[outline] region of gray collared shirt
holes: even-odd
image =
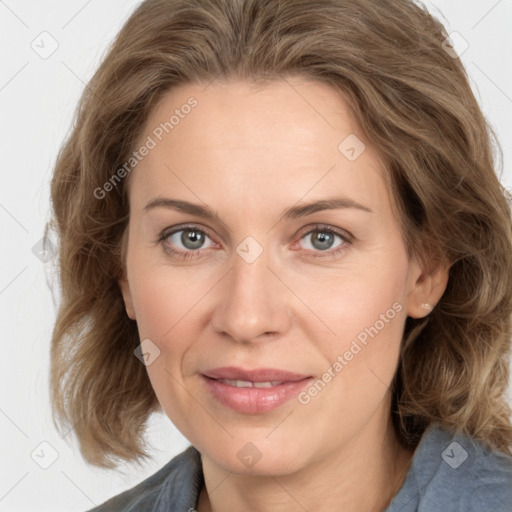
[[[477,440],[442,429],[439,425],[433,424],[425,431],[415,452],[404,483],[384,512],[512,512],[512,457],[503,453],[490,450]],[[200,453],[191,445],[153,475],[134,487],[112,498],[89,512],[194,512],[199,494],[204,484]]]

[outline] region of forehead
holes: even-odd
[[[216,82],[209,84],[185,84],[168,91],[150,115],[139,140],[139,145],[151,138],[155,145],[137,166],[133,174],[134,197],[147,198],[187,188],[206,202],[210,195],[222,193],[224,201],[236,194],[244,194],[246,207],[253,203],[257,207],[259,198],[264,197],[279,202],[295,202],[307,194],[308,201],[336,191],[347,191],[355,201],[386,202],[385,172],[377,154],[358,126],[349,104],[341,93],[328,85],[319,82],[288,78],[258,86],[244,81]]]

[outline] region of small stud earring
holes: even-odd
[[[431,304],[427,303],[423,303],[422,302],[421,307],[430,311],[434,310],[433,309],[433,306]]]

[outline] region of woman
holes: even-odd
[[[52,386],[55,417],[62,425],[74,425],[84,459],[103,468],[147,457],[142,437],[149,414],[163,410],[192,445],[150,478],[93,510],[125,511],[354,510],[363,511],[476,510],[512,510],[511,413],[504,396],[508,380],[512,278],[510,211],[494,168],[489,129],[443,28],[425,9],[407,0],[327,0],[280,2],[273,0],[151,0],[143,2],[124,26],[81,99],[74,129],[60,152],[52,181],[53,227],[59,235],[62,300],[52,339]]]

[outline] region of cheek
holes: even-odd
[[[387,289],[385,292],[368,294],[360,288],[357,292],[339,298],[336,304],[323,309],[326,321],[329,321],[337,335],[322,339],[317,335],[315,339],[316,346],[321,348],[327,362],[317,380],[300,397],[301,404],[310,404],[315,411],[322,411],[337,418],[332,422],[336,427],[326,427],[335,439],[339,428],[356,429],[367,423],[384,402],[389,393],[398,365],[403,328],[406,316],[405,307],[400,300],[400,295]],[[351,418],[351,428],[347,424],[347,418]]]
[[[400,289],[393,287],[393,283],[380,283],[380,287],[371,281],[362,283],[356,289],[351,289],[343,301],[343,311],[337,316],[340,320],[335,326],[335,330],[343,341],[341,349],[357,352],[357,346],[361,346],[361,352],[364,358],[377,357],[387,358],[390,353],[394,353],[398,350],[405,320],[405,307],[403,295]]]
[[[147,368],[149,377],[161,404],[169,401],[167,395],[172,395],[180,385],[176,382],[182,380],[182,365],[188,354],[194,347],[194,340],[198,339],[199,329],[205,323],[201,315],[205,296],[215,283],[211,275],[202,270],[172,268],[164,263],[151,261],[151,257],[141,251],[138,255],[134,250],[130,264],[130,285],[140,340],[149,339],[156,346],[155,351],[160,355]],[[169,404],[163,406],[166,410]]]
[[[173,268],[161,260],[157,262],[152,254],[145,255],[142,250],[140,255],[135,254],[131,262],[130,284],[138,328],[141,337],[153,339],[157,345],[169,337],[178,325],[189,322],[195,311],[199,308],[201,300],[212,286],[214,282],[204,269],[180,268]]]
[[[354,339],[359,337],[362,343],[377,332],[382,339],[400,339],[402,327],[405,320],[405,304],[407,289],[407,274],[408,266],[406,256],[399,251],[387,254],[383,250],[376,254],[369,254],[341,267],[334,272],[312,275],[287,275],[288,282],[294,282],[294,292],[310,310],[309,314],[303,307],[304,314],[299,317],[312,339],[324,338],[330,340],[326,346],[333,345],[337,350],[344,349]]]
[[[318,336],[318,320],[316,320],[316,334],[310,323],[309,335],[321,349],[329,362],[325,370],[329,371],[331,365],[337,365],[330,372],[344,377],[335,380],[339,383],[333,387],[341,386],[343,395],[363,398],[362,393],[369,389],[383,388],[391,383],[397,367],[406,315],[407,272],[408,268],[406,252],[397,250],[393,254],[382,251],[365,261],[360,261],[361,266],[343,269],[339,276],[324,282],[318,281],[315,293],[310,293],[307,299],[309,304],[314,304],[321,322],[329,327],[329,334]]]
[[[201,292],[197,287],[188,285],[185,279],[181,279],[179,272],[172,272],[161,264],[157,266],[138,267],[137,272],[133,272],[131,285],[139,335],[141,340],[149,339],[153,345],[149,344],[158,356],[145,368],[159,402],[168,417],[172,419],[178,429],[187,431],[184,414],[180,407],[183,390],[181,366],[195,338],[192,331],[196,325],[198,306],[194,307],[200,299]]]

